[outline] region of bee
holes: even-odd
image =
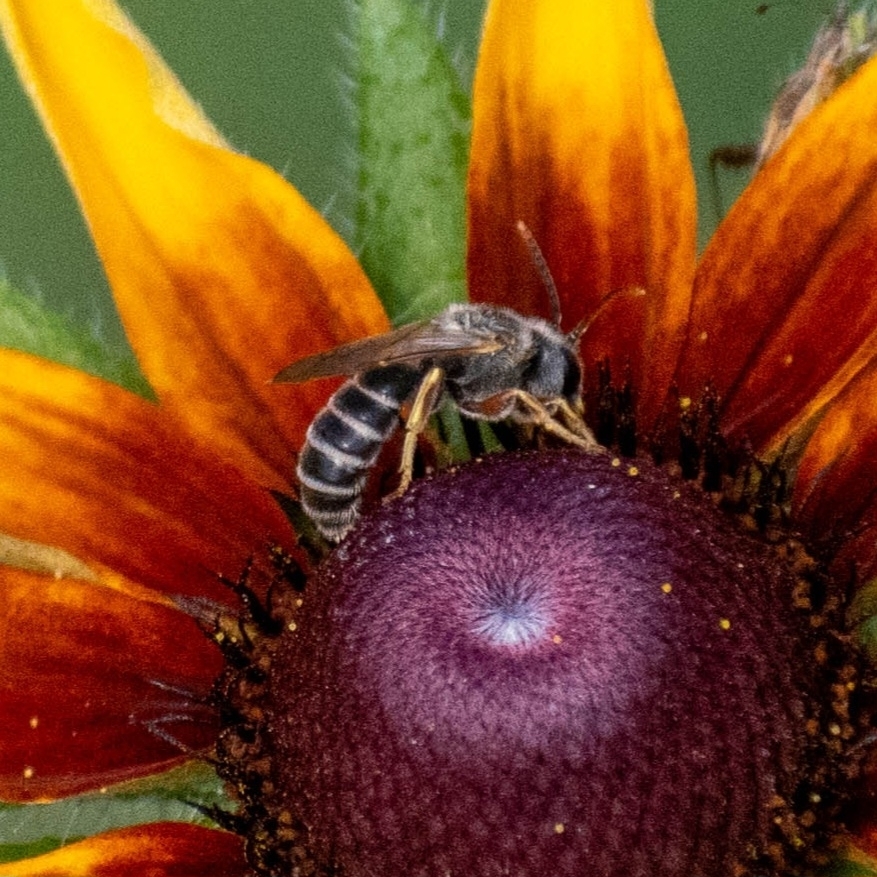
[[[393,495],[401,495],[411,482],[417,438],[442,400],[448,397],[463,415],[487,421],[509,420],[533,424],[564,441],[592,452],[601,448],[582,418],[581,387],[582,371],[578,348],[582,327],[567,334],[545,319],[525,316],[508,308],[483,304],[452,304],[437,316],[296,361],[276,374],[275,383],[295,383],[337,375],[350,376],[311,422],[297,465],[302,507],[325,538],[333,542],[340,541],[357,520],[367,476],[382,448],[400,425],[403,406],[410,405],[400,467],[401,483]]]

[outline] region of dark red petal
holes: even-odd
[[[115,582],[103,583],[49,578],[0,566],[0,798],[13,801],[48,799],[94,789],[110,783],[149,774],[187,756],[183,747],[200,751],[211,746],[216,734],[215,717],[205,704],[212,682],[221,668],[220,654],[189,617],[171,606],[162,595]]]
[[[242,839],[236,835],[189,824],[167,822],[133,827],[107,832],[28,860],[0,864],[0,877],[244,877],[247,871]]]
[[[759,450],[773,449],[816,414],[877,352],[877,296],[872,294],[877,280],[877,85],[877,61],[870,62],[798,126],[784,146],[767,162],[717,231],[698,268],[690,331],[677,377],[682,394],[697,397],[709,381],[722,399],[721,413],[725,433],[750,439]]]
[[[877,530],[877,443],[877,363],[873,363],[855,378],[831,404],[809,441],[799,464],[793,499],[795,523],[811,540],[835,548],[843,546],[842,556],[856,561],[860,575],[870,578],[877,560],[877,541],[874,537]]]

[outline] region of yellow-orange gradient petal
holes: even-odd
[[[110,0],[68,0],[64,3],[0,0],[0,23],[20,73],[71,178],[114,291],[123,322],[142,365],[160,399],[195,435],[208,439],[264,484],[283,490],[292,474],[291,450],[299,444],[308,421],[325,398],[325,388],[307,387],[281,390],[267,383],[280,367],[299,356],[387,328],[385,316],[365,276],[342,241],[292,187],[270,169],[228,149],[148,43]]]
[[[219,652],[190,617],[156,599],[143,599],[101,582],[54,579],[0,566],[0,799],[8,801],[45,800],[96,789],[111,783],[147,775],[210,748],[217,734],[217,718],[207,704],[212,684],[222,667]]]
[[[855,562],[861,579],[872,578],[877,572],[877,487],[874,476],[877,468],[877,363],[872,362],[832,402],[809,441],[799,464],[793,498],[795,522],[812,542],[836,548],[841,544],[844,563]]]
[[[95,836],[32,859],[0,864],[0,877],[243,877],[247,871],[241,838],[228,832],[212,830],[194,825],[166,822],[121,829]]]
[[[764,166],[721,225],[703,257],[697,275],[690,333],[678,376],[682,393],[696,396],[708,380],[722,397],[722,424],[727,433],[749,438],[760,451],[774,447],[821,409],[877,352],[877,62],[871,61],[798,126],[784,146]]]
[[[638,388],[643,427],[654,417],[670,381],[687,314],[695,255],[695,196],[685,126],[648,5],[642,0],[543,0],[494,0],[489,7],[475,82],[469,192],[469,278],[472,298],[507,304],[527,313],[548,313],[547,296],[538,273],[515,228],[518,220],[526,222],[543,252],[560,291],[567,326],[594,313],[606,295],[642,287],[646,296],[620,295],[597,318],[582,343],[587,366],[608,355],[616,377],[622,377],[629,362]]]
[[[95,562],[164,593],[205,596],[228,601],[232,598],[216,576],[220,573],[236,579],[251,553],[267,562],[266,547],[269,543],[294,550],[294,533],[269,494],[197,440],[179,432],[176,421],[169,422],[161,408],[98,378],[24,354],[0,349],[0,530],[18,538],[61,548],[88,564]]]

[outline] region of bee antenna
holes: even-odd
[[[612,300],[621,295],[627,295],[644,296],[646,293],[646,289],[638,286],[631,286],[613,291],[604,296],[596,308],[590,315],[579,322],[567,336],[571,344],[576,344],[601,312]]]
[[[531,259],[541,278],[550,302],[553,324],[559,329],[561,325],[562,314],[558,291],[550,270],[542,252],[530,229],[523,220],[518,220],[516,224],[517,230],[530,252]]]

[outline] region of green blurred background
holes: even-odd
[[[351,204],[350,121],[346,118],[341,80],[348,64],[342,42],[348,13],[347,0],[129,0],[123,5],[165,56],[174,70],[232,144],[278,169],[344,234],[344,217]],[[717,209],[710,196],[707,156],[715,146],[756,141],[769,105],[781,81],[803,60],[818,23],[834,8],[832,3],[813,0],[779,0],[765,11],[753,0],[657,0],[657,19],[686,114],[701,200],[701,245],[717,221]],[[124,343],[104,279],[73,198],[5,55],[0,56],[0,269],[17,288],[36,292],[46,303],[94,327],[109,342],[120,347]],[[445,0],[443,7],[434,2],[429,13],[444,23],[448,45],[460,54],[463,69],[472,72],[484,0]],[[720,174],[725,209],[745,181],[747,172],[723,170]]]

